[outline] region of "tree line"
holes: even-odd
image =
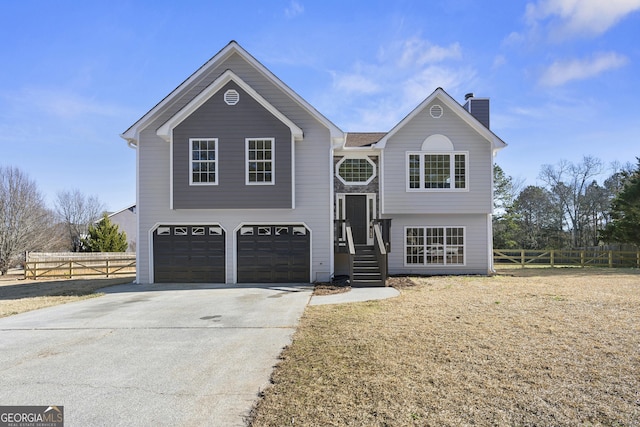
[[[6,274],[9,268],[16,267],[23,259],[26,251],[53,252],[65,251],[80,252],[121,252],[126,250],[128,244],[126,234],[119,231],[118,226],[110,221],[105,211],[105,205],[95,196],[86,196],[78,190],[61,191],[57,193],[53,209],[48,208],[42,194],[38,189],[36,183],[17,167],[0,167],[0,275]]]
[[[604,164],[601,160],[591,156],[585,156],[580,162],[574,163],[563,159],[555,165],[547,164],[542,166],[538,177],[542,185],[525,185],[520,181],[506,175],[499,165],[494,165],[494,213],[493,224],[495,248],[509,249],[518,248],[524,249],[583,248],[600,246],[604,244],[630,244],[640,248],[640,157],[635,165],[628,163],[623,165],[614,164],[606,174]]]

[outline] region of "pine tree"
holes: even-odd
[[[117,224],[113,224],[105,212],[102,219],[96,224],[89,225],[88,236],[82,241],[82,250],[85,252],[125,252],[128,246],[127,237],[125,232],[120,232]]]
[[[628,243],[640,248],[640,159],[639,157],[637,169],[628,177],[622,190],[614,198],[611,205],[611,220],[602,232],[601,236],[606,242]]]

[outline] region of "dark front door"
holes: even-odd
[[[366,209],[367,197],[366,195],[346,195],[345,207],[346,218],[349,222],[352,230],[352,235],[354,240],[354,244],[359,244],[363,245],[367,244],[367,240],[368,226]]]

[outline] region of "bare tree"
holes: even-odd
[[[563,159],[556,165],[543,165],[540,174],[540,179],[547,184],[548,188],[555,196],[559,205],[563,211],[567,223],[572,234],[573,246],[580,246],[583,242],[583,230],[587,216],[585,210],[588,205],[585,201],[586,193],[594,178],[603,172],[603,165],[601,160],[590,156],[585,156],[581,163],[575,164]]]
[[[86,196],[77,189],[69,191],[61,191],[57,193],[56,206],[56,212],[60,220],[66,228],[69,241],[69,246],[72,251],[77,252],[81,250],[82,246],[82,239],[87,236],[89,225],[100,218],[105,209],[104,204],[95,196]]]
[[[53,213],[46,208],[44,200],[37,188],[35,182],[30,180],[26,174],[13,167],[0,167],[0,275],[7,273],[8,269],[16,265],[26,251],[50,249],[55,243],[55,225]]]

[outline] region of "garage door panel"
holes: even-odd
[[[237,240],[237,266],[238,282],[308,282],[310,274],[310,237],[306,229],[300,226],[273,225],[258,225],[254,226],[244,226],[238,231]]]
[[[195,282],[216,283],[225,282],[226,265],[225,242],[224,231],[218,226],[196,226],[183,225],[179,226],[160,226],[154,233],[154,282],[184,282],[188,283]]]

